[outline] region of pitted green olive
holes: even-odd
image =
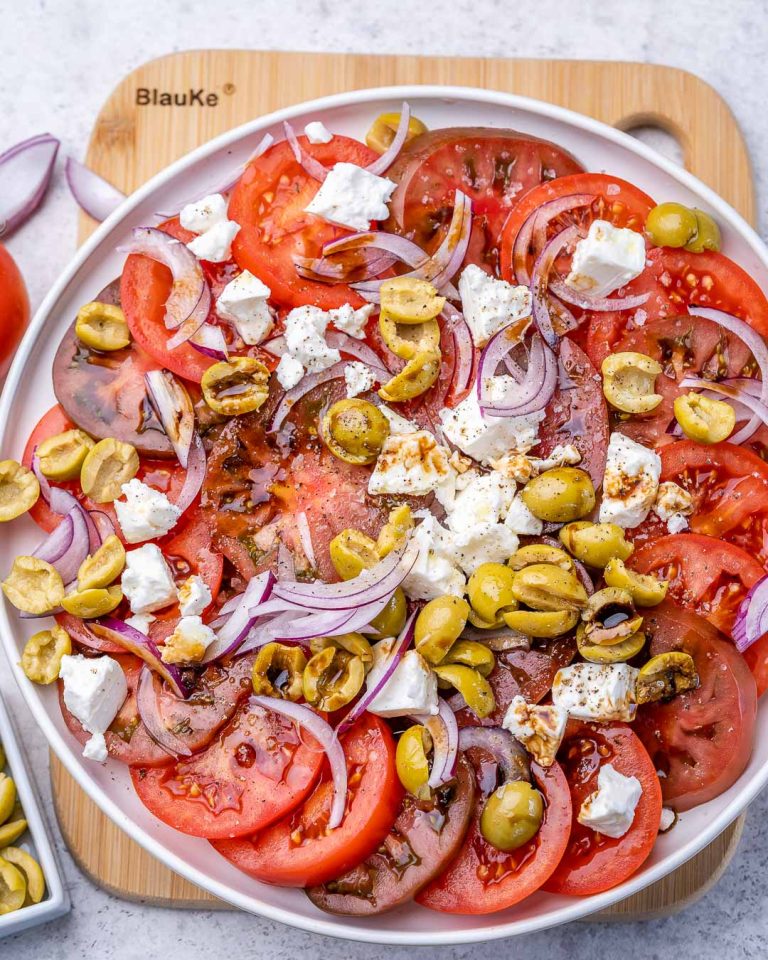
[[[114,351],[126,347],[131,341],[130,332],[122,309],[116,305],[93,301],[82,306],[78,312],[75,324],[75,334],[80,341],[92,349],[100,351]]]
[[[418,724],[410,727],[403,732],[398,741],[396,751],[396,767],[399,779],[404,788],[416,798],[427,801],[432,794],[428,784],[430,772],[427,754],[432,747],[431,736],[424,726]]]
[[[578,521],[565,525],[559,532],[560,540],[569,552],[580,561],[590,567],[599,568],[605,567],[611,559],[618,557],[624,561],[633,553],[634,545],[626,539],[625,531],[614,523],[591,523],[587,521]]]
[[[14,865],[0,856],[0,915],[8,914],[17,910],[23,906],[26,895],[26,883],[23,873]]]
[[[595,491],[589,474],[579,468],[569,467],[560,467],[545,471],[528,482],[520,493],[527,508],[539,519],[550,522],[567,522],[579,519],[592,511],[595,505]]]
[[[313,638],[310,642],[310,649],[314,655],[329,647],[347,651],[352,655],[360,658],[367,671],[373,663],[373,652],[369,642],[361,633],[349,633],[330,637],[323,637]]]
[[[646,231],[652,243],[659,247],[663,246],[677,248],[682,247],[695,237],[698,229],[697,221],[694,211],[680,203],[672,202],[664,202],[654,207],[648,214],[646,221]]]
[[[137,451],[131,444],[111,438],[106,438],[95,444],[87,453],[83,462],[80,475],[81,486],[84,493],[93,500],[100,503],[111,502],[121,496],[121,487],[135,477],[139,469],[140,464]]]
[[[724,401],[716,400],[695,392],[675,397],[674,406],[675,418],[687,437],[700,443],[711,444],[722,442],[728,438],[733,431],[736,421],[735,407]]]
[[[15,843],[24,834],[28,827],[28,823],[26,819],[22,817],[16,817],[16,814],[22,812],[18,803],[13,814],[14,818],[6,822],[0,826],[0,849]]]
[[[104,616],[116,609],[122,601],[123,597],[120,585],[115,585],[105,588],[93,588],[76,591],[64,597],[60,605],[69,613],[82,619],[94,619]]]
[[[479,719],[483,719],[491,714],[495,709],[495,699],[492,688],[485,677],[478,671],[461,664],[448,664],[435,666],[434,671],[437,675],[438,679],[455,688],[462,696],[467,706]]]
[[[124,546],[118,537],[113,534],[108,536],[94,554],[88,557],[79,568],[77,577],[79,590],[87,590],[93,588],[104,588],[110,586],[121,574],[125,566],[126,556]]]
[[[566,634],[576,626],[579,618],[578,610],[565,610],[545,612],[541,611],[518,610],[503,613],[503,619],[507,626],[530,637],[544,639],[557,637]]]
[[[333,646],[329,646],[312,657],[308,662],[303,673],[303,690],[305,699],[322,711],[332,712],[348,704],[358,693],[362,687],[365,679],[365,667],[361,659]]]
[[[403,630],[407,616],[407,602],[402,588],[398,587],[394,592],[384,609],[371,621],[371,625],[378,633],[380,637],[397,637]]]
[[[436,318],[445,306],[446,298],[438,295],[436,288],[426,280],[404,276],[384,280],[380,289],[380,311],[396,322],[407,324],[418,324]]]
[[[272,642],[261,647],[258,651],[252,670],[252,680],[254,694],[281,698],[294,701],[300,700],[303,694],[303,676],[307,663],[306,656],[299,647]]]
[[[0,770],[0,824],[5,823],[11,816],[17,801],[17,792],[14,780]]]
[[[513,590],[515,572],[503,564],[488,562],[480,565],[469,578],[467,593],[472,609],[491,627],[497,625],[500,613],[506,610],[515,609],[517,605]]]
[[[466,625],[470,607],[462,597],[447,595],[432,600],[420,611],[415,623],[415,645],[418,652],[432,664],[440,663],[457,640]]]
[[[696,234],[685,243],[685,248],[688,252],[699,253],[706,251],[719,251],[721,247],[721,236],[719,228],[715,220],[708,214],[694,207],[693,211],[696,221]]]
[[[401,119],[401,114],[397,112],[385,112],[378,116],[366,134],[365,141],[368,147],[380,154],[385,153],[392,144]],[[422,121],[412,115],[409,119],[406,142],[426,132],[428,128]]]
[[[45,890],[45,881],[41,867],[31,855],[22,849],[14,846],[5,846],[0,851],[0,858],[13,865],[24,875],[26,883],[27,902],[38,903],[42,900]]]
[[[662,372],[662,366],[650,357],[641,353],[633,352],[619,352],[608,355],[602,362],[603,391],[606,399],[613,408],[626,413],[639,414],[653,411],[662,401],[662,395],[655,393],[655,380]]]
[[[495,620],[487,621],[478,615],[475,610],[470,607],[470,611],[468,617],[468,623],[475,628],[482,630],[496,630],[504,626],[504,622],[500,613]],[[508,609],[516,609],[516,601],[513,606]]]
[[[462,664],[477,670],[483,676],[487,678],[495,668],[495,657],[491,650],[482,643],[476,641],[458,640],[449,650],[441,664]]]
[[[607,587],[595,592],[589,599],[581,614],[584,625],[583,634],[585,643],[593,645],[611,646],[625,641],[641,629],[643,622],[642,616],[637,616],[630,592],[620,589]]]
[[[63,657],[71,654],[72,648],[70,635],[64,628],[56,624],[49,630],[43,630],[30,637],[25,645],[21,659],[21,667],[27,678],[36,683],[46,685],[52,683],[58,678]]]
[[[607,586],[623,589],[629,592],[636,605],[642,607],[652,607],[662,602],[666,596],[668,588],[668,581],[658,579],[652,575],[639,574],[626,568],[622,559],[617,557],[610,560],[604,569],[604,578]]]
[[[351,398],[338,401],[332,405],[322,418],[321,429],[322,438],[334,456],[346,462],[359,465],[372,463],[380,453],[390,432],[389,422],[377,407],[367,401],[357,398]]]
[[[575,575],[551,564],[532,564],[515,573],[512,584],[512,594],[518,602],[538,611],[579,610],[586,604],[588,597],[584,587]]]
[[[60,605],[65,593],[63,581],[57,570],[50,564],[42,560],[28,556],[20,556],[15,559],[10,573],[2,584],[3,591],[8,600],[19,610],[36,615],[46,614]]]
[[[574,572],[575,568],[572,560],[564,550],[545,544],[532,544],[520,547],[507,563],[512,570],[517,571],[533,564],[547,563],[555,565],[568,572]]]
[[[609,645],[592,643],[587,635],[585,624],[580,624],[577,630],[577,645],[579,652],[586,660],[596,663],[615,663],[629,661],[639,653],[645,645],[646,637],[642,631],[635,632],[618,642]]]
[[[672,651],[652,657],[638,672],[635,696],[637,703],[641,704],[666,699],[685,691],[696,688],[699,682],[694,661],[690,655],[684,652]]]
[[[419,396],[428,390],[435,382],[439,375],[441,363],[441,354],[439,350],[419,350],[406,364],[404,368],[395,375],[379,389],[378,393],[381,398],[388,402],[404,401]]]
[[[365,569],[372,567],[379,559],[375,541],[360,531],[351,528],[344,530],[330,541],[329,548],[330,558],[339,576],[344,580],[354,579]]]
[[[382,528],[377,539],[376,548],[379,558],[383,560],[390,552],[403,546],[413,525],[413,519],[411,510],[407,503],[391,509],[387,522]]]
[[[521,847],[532,839],[540,829],[543,820],[544,806],[541,793],[528,782],[522,780],[506,782],[488,797],[480,818],[480,831],[485,840],[495,848],[505,852],[510,852]]]
[[[383,312],[379,316],[379,328],[382,338],[389,349],[397,356],[405,360],[412,360],[419,354],[432,354],[440,352],[440,328],[436,319],[417,324],[400,324],[392,317]]]
[[[215,363],[208,368],[202,378],[201,387],[206,404],[215,412],[227,416],[235,416],[255,411],[261,408],[268,396],[270,372],[264,364],[252,357],[233,357],[232,359]]]
[[[0,522],[5,522],[17,518],[29,510],[39,498],[40,490],[38,481],[34,473],[14,460],[0,461]]]
[[[37,449],[41,471],[47,478],[58,481],[76,480],[80,476],[83,463],[87,454],[94,447],[94,442],[89,436],[79,429],[72,429],[51,437],[41,442]]]

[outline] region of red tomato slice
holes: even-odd
[[[646,614],[646,624],[652,637],[650,653],[654,655],[672,650],[682,650],[694,657],[700,685],[667,701],[640,706],[634,728],[649,752],[654,766],[660,773],[664,803],[679,811],[685,811],[714,798],[729,788],[745,769],[752,751],[756,718],[756,685],[743,658],[723,636],[695,615],[666,602]]]
[[[299,256],[312,258],[321,257],[323,245],[351,232],[304,211],[320,188],[320,183],[309,176],[295,159],[289,144],[283,140],[249,165],[232,193],[228,215],[242,226],[233,243],[233,255],[238,265],[262,279],[272,291],[272,299],[284,306],[294,307],[313,304],[327,310],[349,303],[357,308],[366,302],[346,284],[325,284],[299,277],[292,258]],[[304,136],[298,139],[307,153],[329,168],[340,161],[365,167],[376,159],[376,154],[362,143],[337,134],[328,144],[310,144]]]
[[[571,820],[571,800],[566,779],[560,766],[556,763],[545,769],[533,763],[532,770],[536,785],[544,795],[545,809],[541,828],[531,841],[511,853],[504,853],[489,845],[480,833],[478,824],[485,798],[477,797],[475,818],[458,856],[448,869],[416,896],[416,903],[437,911],[458,914],[487,914],[505,909],[521,901],[544,885],[559,863],[567,847]],[[475,749],[468,753],[475,765],[481,760],[483,752]]]
[[[288,720],[248,702],[241,706],[216,741],[203,752],[160,769],[133,767],[131,771],[134,786],[143,804],[158,818],[181,832],[195,836],[222,840],[245,835],[264,828],[302,802],[312,788],[320,772],[324,754],[307,736],[300,737],[294,725]]]
[[[6,248],[0,244],[0,378],[4,377],[9,367],[15,351],[29,322],[30,308],[26,287],[22,276],[15,262]]]
[[[347,806],[342,824],[332,831],[327,831],[333,788],[328,771],[303,805],[254,837],[214,843],[214,847],[235,866],[257,879],[276,885],[297,887],[321,884],[339,876],[369,856],[388,834],[398,814],[403,793],[395,768],[395,743],[386,722],[366,713],[342,739],[349,778]]]
[[[599,724],[570,720],[559,755],[570,788],[572,803],[572,827],[567,849],[559,865],[544,886],[548,892],[581,896],[593,895],[618,885],[635,873],[650,854],[658,833],[662,807],[662,795],[655,767],[643,745],[630,727],[624,724]],[[636,777],[641,783],[642,791],[631,828],[620,838],[610,838],[580,824],[577,819],[583,801],[596,790],[599,768],[608,762],[622,775]]]

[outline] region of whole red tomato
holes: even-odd
[[[15,351],[29,322],[30,307],[25,283],[15,262],[5,247],[0,244],[0,378],[6,374]]]

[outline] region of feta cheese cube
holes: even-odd
[[[534,469],[538,474],[547,470],[565,466],[574,466],[580,463],[582,459],[581,453],[575,445],[571,444],[559,445],[558,443],[547,457],[542,459],[538,458],[532,458]]]
[[[305,125],[304,131],[307,138],[311,144],[324,144],[328,143],[333,139],[333,135],[325,126],[321,121],[312,121]]]
[[[416,423],[405,418],[385,404],[379,404],[379,409],[389,422],[391,434],[405,434],[418,432],[419,427]]]
[[[222,194],[212,194],[192,203],[185,205],[182,209],[179,216],[180,223],[183,228],[200,235],[217,224],[227,220],[227,201]]]
[[[607,221],[595,219],[590,226],[587,236],[576,244],[570,271],[565,281],[571,288],[589,296],[603,297],[624,286],[643,272],[646,264],[645,242],[642,234],[627,228],[617,228]]]
[[[484,474],[473,471],[462,476],[461,487],[448,511],[447,526],[455,533],[469,532],[476,528],[500,523],[506,515],[515,495],[515,484],[496,471]]]
[[[543,523],[539,518],[535,517],[519,495],[514,498],[509,508],[505,522],[506,526],[515,534],[521,535],[540,536],[543,531]]]
[[[618,432],[614,432],[610,438],[602,489],[603,496],[599,513],[599,521],[614,523],[624,528],[633,528],[643,522],[655,503],[661,470],[661,460],[657,454]]]
[[[470,264],[463,270],[459,282],[459,290],[464,316],[470,328],[475,346],[482,347],[501,329],[511,323],[516,323],[531,316],[532,302],[530,289],[526,286],[515,286],[491,276],[476,265]],[[520,336],[524,331],[526,325],[521,324]]]
[[[661,833],[665,833],[670,830],[677,820],[677,815],[675,811],[668,807],[663,807],[661,813],[659,831]]]
[[[288,353],[286,353],[281,356],[276,372],[277,380],[286,391],[297,385],[303,377],[305,372],[303,364],[297,359]]]
[[[689,525],[687,518],[681,514],[673,514],[667,521],[667,529],[670,534],[675,534],[680,533],[687,529]]]
[[[161,651],[161,658],[164,662],[172,664],[183,664],[200,662],[210,644],[216,637],[214,631],[202,621],[201,616],[183,616],[170,636],[166,639]]]
[[[246,270],[226,285],[222,291],[216,303],[216,312],[219,317],[233,324],[242,340],[248,345],[260,344],[272,331],[274,324],[272,312],[268,303],[272,291],[261,280]]]
[[[653,506],[653,511],[662,521],[666,522],[669,534],[679,533],[688,528],[688,522],[686,518],[692,514],[694,510],[693,497],[687,490],[672,481],[661,483],[658,488],[656,500]]]
[[[416,650],[410,650],[405,654],[392,675],[369,705],[367,711],[382,717],[395,717],[413,714],[424,715],[435,715],[438,711],[437,677],[422,656]],[[385,639],[373,646],[374,662],[366,679],[366,686],[368,690],[374,689],[381,679],[385,668],[386,657],[395,642],[391,639]]]
[[[199,616],[212,603],[212,594],[208,585],[200,575],[194,574],[183,582],[178,589],[179,606],[182,617],[192,617]]]
[[[127,682],[120,664],[109,656],[87,658],[81,655],[64,655],[59,672],[64,684],[63,696],[66,707],[92,736],[84,748],[83,754],[86,758],[106,762],[107,750],[104,734],[120,709],[128,694]]]
[[[467,576],[471,576],[479,566],[485,563],[504,563],[517,551],[519,544],[518,538],[504,523],[489,523],[453,535],[453,554],[456,562]]]
[[[374,310],[374,304],[367,304],[355,310],[351,305],[345,304],[328,312],[329,320],[336,329],[358,339],[363,339],[365,335],[365,327]]]
[[[389,214],[387,204],[396,186],[393,181],[375,175],[352,163],[340,162],[332,167],[310,204],[305,208],[306,212],[314,214],[332,223],[357,231],[367,231],[371,222],[386,219]]]
[[[528,704],[523,697],[518,695],[513,698],[502,722],[502,727],[510,732],[525,748],[541,766],[547,767],[553,764],[564,735],[569,714],[564,708],[554,705],[536,705]]]
[[[426,431],[418,431],[414,433],[389,435],[385,441],[369,480],[368,491],[370,495],[397,494],[421,496],[434,491],[455,479],[449,462],[450,452],[438,444],[434,436]]]
[[[366,392],[371,390],[374,386],[376,382],[376,375],[373,370],[365,364],[361,362],[354,361],[347,364],[344,370],[347,397],[352,398]]]
[[[632,826],[636,808],[642,794],[642,785],[635,776],[626,776],[617,771],[612,764],[602,764],[598,773],[598,790],[584,800],[578,814],[578,821],[583,825],[606,836],[617,839],[623,836]]]
[[[485,464],[513,452],[525,452],[538,443],[538,426],[546,414],[542,411],[519,417],[495,417],[481,414],[476,390],[472,389],[468,396],[454,408],[440,410],[440,416],[446,437],[465,454]]]
[[[329,314],[314,306],[304,306],[291,310],[285,319],[285,342],[289,353],[300,362],[308,372],[320,372],[340,361],[340,352],[336,349],[329,347],[325,339],[325,333],[330,319]]]
[[[448,594],[463,597],[466,585],[465,577],[456,564],[452,534],[440,525],[432,514],[428,514],[415,529],[411,540],[419,546],[419,552],[415,563],[402,585],[407,596],[412,599],[430,600]]]
[[[172,572],[157,544],[145,544],[143,547],[126,552],[126,563],[121,582],[123,593],[128,600],[133,613],[150,613],[164,608],[177,602],[177,591]]]
[[[526,483],[532,478],[547,470],[568,465],[578,465],[583,457],[574,444],[556,445],[546,458],[530,457],[524,454],[511,454],[491,461],[491,465],[509,479],[522,483]]]
[[[624,663],[609,664],[577,663],[570,666],[559,669],[553,681],[552,698],[555,705],[564,708],[572,716],[579,719],[605,721],[616,720],[633,721],[637,708],[634,698],[638,670]]]
[[[135,477],[120,488],[126,501],[118,500],[114,501],[115,512],[125,539],[129,543],[137,543],[161,537],[174,527],[181,515],[179,508],[172,504],[165,494],[150,487]]]
[[[225,220],[215,224],[187,244],[187,246],[198,259],[214,263],[225,262],[231,258],[231,244],[240,229],[240,225],[233,221]]]
[[[125,624],[148,636],[151,624],[156,621],[156,617],[150,613],[137,613],[125,619]]]

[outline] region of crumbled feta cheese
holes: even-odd
[[[182,616],[171,635],[166,639],[161,651],[161,658],[165,663],[176,664],[196,663],[201,661],[209,645],[215,640],[216,636],[213,630],[203,622],[200,616]]]
[[[304,375],[304,366],[300,361],[289,354],[286,353],[281,356],[276,372],[276,376],[278,381],[285,390],[289,390],[300,382]]]
[[[260,344],[269,334],[274,326],[273,315],[268,303],[272,291],[261,280],[246,270],[226,285],[219,296],[216,305],[216,312],[219,317],[232,323],[243,341],[248,345]]]
[[[599,515],[600,522],[614,523],[625,528],[634,528],[644,521],[654,504],[658,490],[661,467],[660,456],[620,433],[616,432],[611,435],[607,452],[607,459],[602,488],[603,495]]]
[[[412,541],[418,545],[419,551],[416,562],[402,584],[404,590],[408,598],[428,600],[448,594],[463,597],[466,585],[465,578],[455,561],[453,539],[451,533],[440,525],[432,514],[428,514],[415,529],[412,535]]]
[[[501,329],[511,323],[520,321],[531,316],[532,302],[530,289],[526,286],[515,286],[491,276],[476,265],[470,264],[463,270],[459,282],[459,289],[464,316],[470,328],[475,346],[482,347]],[[525,331],[521,324],[520,336]]]
[[[525,452],[538,443],[538,425],[546,415],[542,411],[519,417],[502,417],[484,416],[480,409],[477,392],[473,389],[465,399],[454,408],[440,410],[440,416],[446,437],[465,454],[485,464],[512,452]]]
[[[162,609],[176,602],[178,598],[173,574],[157,544],[145,544],[143,547],[126,552],[126,565],[121,578],[122,590],[130,605],[132,613],[147,613]]]
[[[556,445],[547,458],[540,458],[530,457],[524,454],[511,454],[492,461],[490,465],[510,479],[520,483],[526,483],[534,477],[547,470],[559,467],[576,465],[580,463],[582,458],[579,450],[572,444]]]
[[[448,513],[447,525],[452,532],[457,533],[469,532],[474,529],[500,523],[507,514],[508,509],[515,495],[515,484],[496,471],[484,474],[473,471],[464,475],[461,490],[457,493]]]
[[[333,135],[325,126],[321,121],[312,121],[305,125],[304,131],[307,138],[311,144],[324,144],[328,143],[333,139]]]
[[[368,490],[370,495],[397,494],[421,496],[436,490],[441,486],[456,480],[449,462],[450,452],[436,441],[433,435],[426,431],[418,431],[410,434],[396,434],[388,436],[377,459],[374,469],[369,479]]]
[[[624,286],[643,272],[646,264],[645,242],[641,233],[627,228],[618,228],[603,220],[594,220],[590,226],[587,236],[577,243],[573,255],[571,269],[565,281],[568,286],[589,296],[603,297]]]
[[[677,820],[677,813],[670,808],[663,806],[660,819],[659,833],[667,833],[674,825]]]
[[[361,362],[354,361],[347,364],[344,370],[347,397],[352,398],[366,392],[371,390],[376,382],[377,377],[373,370],[365,364]]]
[[[574,466],[580,463],[582,459],[582,455],[578,449],[574,444],[567,444],[563,445],[556,445],[551,452],[546,458],[532,458],[532,463],[536,473],[541,473],[547,470],[565,466]]]
[[[581,719],[605,721],[614,720],[630,721],[634,718],[637,708],[634,702],[634,694],[638,670],[624,663],[610,664],[578,663],[559,669],[553,681],[552,698],[555,705],[565,708],[571,716]]]
[[[536,705],[528,704],[523,697],[518,695],[513,698],[502,722],[502,727],[510,732],[525,748],[541,766],[547,767],[553,764],[564,735],[569,714],[564,708],[553,705]]]
[[[415,422],[408,420],[392,409],[385,404],[380,404],[379,409],[389,422],[391,434],[405,434],[417,432],[419,428]]]
[[[129,543],[137,543],[161,537],[174,527],[181,515],[181,511],[173,504],[163,492],[155,490],[136,478],[121,486],[125,501],[119,500],[113,502],[118,521],[125,539]]]
[[[688,522],[686,518],[692,514],[694,510],[693,497],[688,491],[674,482],[668,481],[660,484],[653,507],[653,511],[662,521],[666,522],[669,533],[679,533],[688,528]]]
[[[156,621],[156,617],[150,613],[137,613],[125,620],[126,625],[131,627],[146,635],[148,635],[151,624]]]
[[[63,698],[68,710],[91,736],[82,753],[87,758],[107,762],[107,749],[104,734],[120,709],[128,693],[126,678],[120,664],[109,656],[91,657],[87,658],[81,655],[65,655],[62,659],[59,674],[64,683]]]
[[[491,523],[452,535],[454,558],[465,574],[470,577],[480,565],[486,563],[504,563],[517,551],[519,544],[518,538],[504,523]]]
[[[338,330],[358,339],[363,339],[365,335],[365,327],[374,310],[374,304],[367,304],[355,310],[350,304],[345,304],[338,308],[331,309],[328,313],[330,323]]]
[[[308,372],[316,372],[324,370],[340,360],[340,352],[336,349],[329,347],[325,339],[325,334],[330,318],[329,314],[314,306],[303,306],[291,310],[286,318],[284,336],[288,352],[301,363]]]
[[[217,224],[227,220],[227,200],[220,194],[211,194],[198,201],[185,205],[182,209],[179,216],[180,223],[183,228],[197,234],[202,234]]]
[[[416,650],[410,650],[404,656],[387,682],[368,706],[368,712],[384,717],[406,716],[411,714],[424,715],[435,715],[438,711],[437,677],[422,656]],[[386,659],[394,641],[386,638],[373,646],[374,662],[366,678],[366,686],[368,690],[373,690],[380,681],[385,669]]]
[[[634,776],[627,777],[616,770],[612,764],[602,764],[598,774],[598,790],[584,800],[578,814],[579,823],[606,836],[617,839],[623,836],[631,828],[635,815],[635,810],[642,794],[641,782]]]
[[[387,204],[396,186],[393,181],[375,175],[352,163],[340,162],[332,167],[310,204],[305,208],[308,213],[315,214],[332,223],[358,231],[368,230],[371,221],[385,220],[389,214]]]
[[[179,606],[182,617],[190,617],[199,616],[212,603],[212,594],[208,585],[199,574],[194,574],[183,582],[178,589]]]
[[[537,536],[541,535],[543,531],[543,522],[538,518],[534,516],[520,496],[516,496],[512,502],[507,513],[505,524],[514,534]]]
[[[670,534],[675,534],[680,533],[687,529],[689,525],[687,518],[681,514],[673,514],[667,521],[667,529]]]
[[[215,224],[186,245],[198,259],[216,263],[224,262],[231,258],[231,244],[240,229],[240,225],[233,221],[225,220]]]

